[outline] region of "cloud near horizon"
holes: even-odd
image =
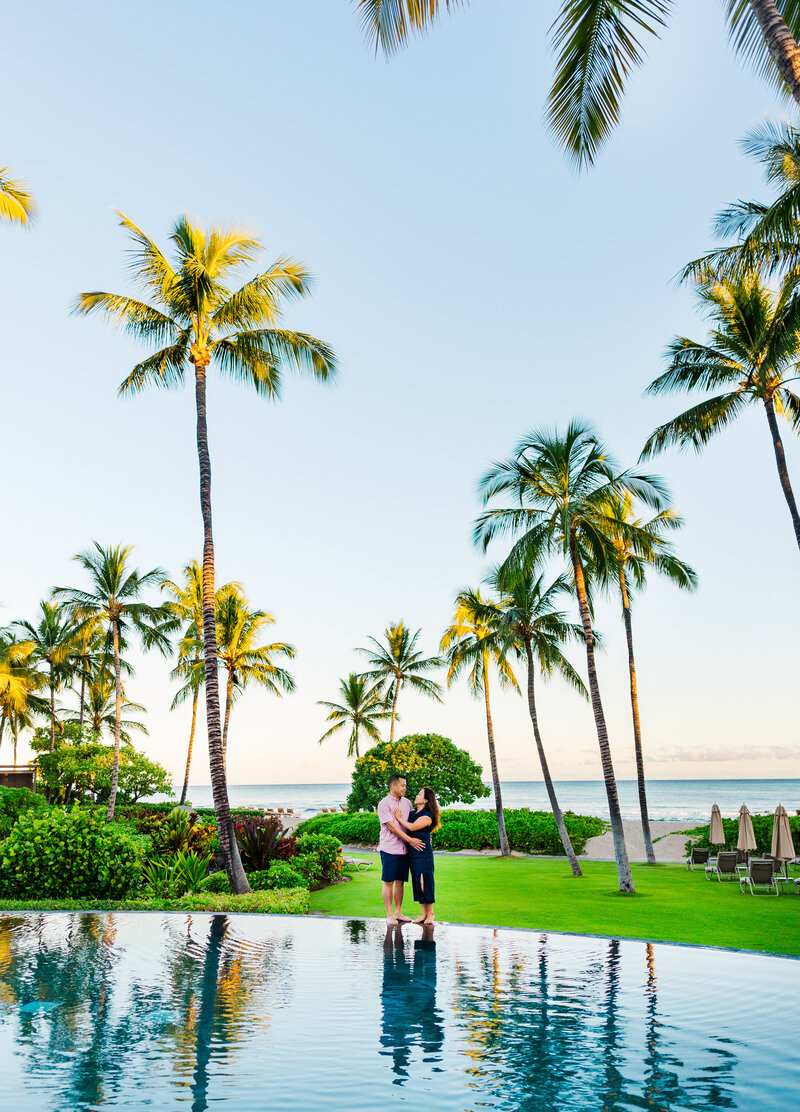
[[[647,761],[654,763],[666,763],[689,762],[693,763],[714,762],[730,762],[756,760],[797,760],[799,751],[787,746],[774,745],[759,747],[747,747],[735,749],[716,748],[712,749],[688,748],[677,748],[647,755]]]

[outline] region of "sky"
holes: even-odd
[[[5,540],[0,547],[0,623],[31,617],[52,586],[82,582],[72,557],[92,542],[132,544],[138,568],[163,567],[174,579],[202,545],[192,390],[118,398],[116,388],[143,352],[127,335],[69,312],[80,290],[131,291],[118,208],[163,245],[177,215],[247,227],[261,237],[269,258],[289,253],[315,274],[314,297],[288,307],[285,322],[330,342],[341,362],[336,386],[288,378],[281,404],[269,404],[233,382],[211,377],[209,411],[218,582],[239,579],[253,603],[275,615],[274,638],[294,644],[296,692],[280,701],[251,688],[233,710],[228,753],[230,783],[342,782],[350,778],[345,738],[317,743],[327,726],[318,699],[336,700],[338,678],[363,666],[355,649],[397,619],[421,630],[421,648],[434,654],[460,588],[480,583],[488,564],[470,543],[478,476],[532,427],[589,418],[621,465],[632,465],[651,429],[680,410],[682,398],[642,398],[674,334],[704,338],[706,324],[675,272],[713,244],[710,220],[722,204],[766,194],[758,169],[737,145],[750,125],[787,107],[730,55],[718,2],[684,3],[630,86],[619,129],[591,171],[577,175],[548,134],[541,115],[553,65],[546,38],[556,1],[475,0],[389,63],[366,46],[349,0],[103,4],[20,4],[5,14],[5,86],[15,93],[0,154],[37,197],[41,215],[31,230],[0,227]],[[796,646],[798,555],[778,482],[764,414],[754,410],[699,456],[669,452],[647,466],[665,477],[686,523],[676,542],[701,579],[694,596],[653,580],[634,612],[647,773],[656,778],[799,777]],[[556,779],[598,779],[602,773],[589,706],[556,680],[539,691],[542,732]],[[184,763],[190,710],[170,711],[169,661],[136,652],[127,696],[148,707],[145,751],[178,776]],[[624,638],[616,601],[597,608],[606,649],[598,665],[617,775],[635,776]],[[444,733],[489,768],[482,708],[459,681],[439,704],[402,692],[399,731]],[[500,776],[511,781],[540,778],[524,700],[495,693],[494,712]],[[209,765],[201,742],[191,779],[207,784]],[[787,435],[788,463],[800,485],[800,450]]]

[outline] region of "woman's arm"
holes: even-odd
[[[414,831],[424,829],[431,825],[432,819],[427,815],[423,816],[411,823],[403,819],[401,811],[397,808],[394,813],[397,821],[408,831]]]

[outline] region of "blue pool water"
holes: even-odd
[[[749,1112],[796,1107],[800,1081],[800,1055],[794,1019],[800,984],[800,961],[634,942],[439,925],[428,939],[416,927],[390,933],[378,922],[256,916],[52,913],[0,916],[0,1089],[3,1109],[28,1111],[123,1108],[234,1112],[304,1109],[372,1111],[388,1107],[449,1112],[522,1112],[745,1109]]]

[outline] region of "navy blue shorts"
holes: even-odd
[[[395,881],[407,882],[409,874],[409,858],[408,854],[394,854],[383,851],[380,852],[382,867],[382,882],[391,883]]]

